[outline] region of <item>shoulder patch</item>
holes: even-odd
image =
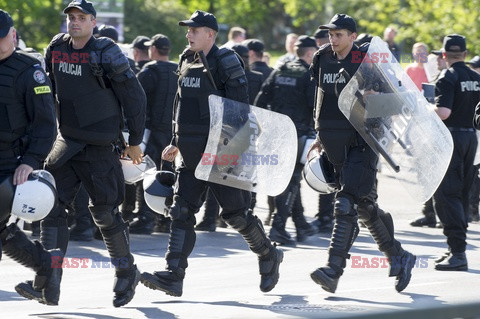
[[[42,94],[51,93],[51,91],[50,86],[46,85],[48,86],[39,86],[34,88],[35,95],[36,94]]]
[[[34,70],[33,76],[34,80],[38,83],[41,84],[45,83],[46,79],[45,74],[40,70],[36,70],[35,72]]]

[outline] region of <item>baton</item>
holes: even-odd
[[[199,51],[198,53],[201,60],[203,64],[205,69],[204,72],[206,72],[209,79],[215,90],[217,90],[217,88],[209,67],[208,62],[205,55],[203,51]]]

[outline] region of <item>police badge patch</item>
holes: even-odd
[[[40,84],[46,83],[45,82],[45,75],[42,71],[38,70],[37,70],[33,73],[33,77],[36,82]]]

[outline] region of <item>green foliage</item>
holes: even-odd
[[[443,37],[450,33],[459,33],[467,37],[467,46],[471,53],[480,54],[480,0],[393,0],[389,1],[369,0],[346,1],[342,0],[207,0],[125,0],[125,42],[130,42],[139,34],[151,36],[157,33],[162,33],[170,37],[173,45],[174,54],[181,52],[187,43],[185,39],[185,29],[178,26],[178,21],[189,17],[191,13],[198,9],[209,11],[216,15],[221,28],[219,42],[223,41],[229,28],[237,25],[246,28],[249,37],[257,37],[264,41],[268,50],[283,50],[284,36],[290,32],[305,34],[312,34],[320,24],[327,23],[336,12],[343,12],[352,16],[357,20],[359,33],[365,32],[382,37],[384,28],[394,24],[398,30],[397,42],[403,47],[404,52],[408,53],[415,42],[424,42],[432,49],[441,47]],[[63,8],[62,0],[0,0],[0,7],[9,12],[15,21],[15,25],[27,45],[41,50],[59,30],[63,18],[61,13]],[[109,6],[112,2],[108,0],[92,0],[98,7]]]
[[[33,47],[43,54],[43,48],[47,46],[53,36],[59,32],[62,19],[61,11],[63,9],[61,0],[52,0],[48,1],[40,0],[0,0],[0,7],[11,15],[16,29],[28,47]]]
[[[162,33],[170,38],[172,45],[172,50],[171,59],[175,61],[179,53],[181,53],[187,44],[187,41],[185,37],[186,29],[178,26],[178,21],[185,19],[190,15],[187,8],[178,1],[170,0],[165,1],[159,0],[125,0],[125,11],[124,26],[125,42],[129,43],[138,35],[145,35],[150,37],[158,33]]]

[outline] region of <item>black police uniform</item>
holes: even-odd
[[[54,104],[50,82],[38,60],[18,49],[7,58],[0,61],[0,183],[7,178],[11,179],[17,167],[22,164],[30,165],[34,170],[42,168],[44,160],[52,146],[56,135],[56,128]],[[52,256],[62,257],[64,255],[58,250],[47,252],[39,242],[32,243],[18,227],[16,223],[6,226],[10,216],[10,212],[0,212],[0,260],[3,252],[12,259],[34,270],[39,278],[43,279],[45,283],[43,294],[46,303],[55,305],[58,301],[59,287],[59,270],[52,270],[51,265]]]
[[[388,258],[391,265],[389,276],[397,276],[396,288],[399,292],[404,289],[410,280],[410,273],[415,257],[402,249],[401,244],[394,239],[393,221],[391,215],[380,209],[376,202],[377,196],[375,184],[378,157],[355,130],[339,109],[335,86],[339,94],[348,82],[338,71],[343,67],[352,77],[361,63],[353,63],[352,52],[360,49],[354,44],[350,53],[342,60],[337,59],[329,44],[325,44],[317,52],[314,57],[311,69],[312,75],[318,84],[317,98],[315,114],[315,129],[319,132],[317,136],[330,161],[334,166],[341,188],[336,194],[334,206],[335,223],[329,250],[328,266],[319,268],[311,274],[312,279],[330,292],[334,292],[339,278],[342,274],[345,267],[349,251],[359,231],[357,218],[360,218],[367,227],[381,250]],[[360,51],[366,51],[369,45],[363,45]]]
[[[433,196],[434,209],[444,226],[443,232],[447,237],[447,243],[452,254],[463,254],[466,249],[467,218],[469,203],[469,192],[475,175],[474,159],[477,146],[477,139],[473,122],[475,106],[480,99],[480,75],[471,69],[463,62],[456,62],[449,68],[443,71],[435,86],[435,98],[437,106],[451,109],[451,115],[443,121],[451,132],[454,144],[453,155],[444,178]],[[455,270],[455,265],[450,265],[447,258],[443,263],[435,265],[437,270]],[[466,258],[464,265],[466,271]]]
[[[174,202],[170,211],[172,222],[166,259],[168,271],[155,272],[154,275],[142,273],[142,283],[151,288],[165,291],[168,295],[178,296],[182,295],[183,280],[188,263],[187,259],[194,247],[196,239],[194,228],[196,222],[195,215],[199,210],[204,200],[205,191],[210,188],[223,209],[221,216],[227,224],[239,232],[244,237],[252,251],[258,255],[262,280],[260,287],[263,291],[272,290],[278,280],[278,266],[283,256],[269,241],[257,217],[247,213],[250,201],[250,192],[222,185],[206,182],[195,178],[194,172],[205,148],[208,136],[210,115],[209,111],[208,96],[214,94],[248,104],[247,85],[244,71],[238,57],[232,50],[224,48],[220,49],[214,44],[206,57],[216,88],[207,76],[198,54],[187,50],[181,56],[179,68],[178,94],[175,106],[174,142],[182,154],[182,163],[177,169],[177,182],[175,187]]]
[[[296,126],[298,139],[303,139],[312,134],[313,129],[312,116],[315,98],[315,82],[310,78],[309,66],[304,60],[297,58],[294,60],[283,64],[278,70],[274,70],[264,83],[261,90],[256,99],[255,105],[264,108],[269,108],[273,111],[284,114],[290,117]],[[269,236],[272,241],[287,245],[296,245],[285,230],[286,220],[291,214],[295,225],[297,233],[297,241],[301,241],[305,240],[307,235],[313,235],[313,230],[305,219],[301,202],[300,189],[301,173],[304,165],[299,162],[296,165],[291,179],[286,189],[279,195],[275,197],[275,203],[277,210],[273,218],[273,221]],[[299,149],[299,158],[303,151]]]
[[[172,138],[172,114],[174,98],[176,93],[178,77],[176,73],[178,67],[177,63],[164,61],[152,61],[144,65],[144,66],[137,76],[145,92],[147,99],[146,122],[145,129],[151,130],[145,151],[155,162],[158,170],[164,170],[173,171],[172,164],[166,161],[162,162],[161,157],[163,149],[169,144]],[[136,186],[136,197],[138,205],[138,220],[134,221],[130,226],[130,233],[144,233],[148,234],[154,231],[155,219],[157,215],[149,209],[145,202],[142,182],[138,182]],[[168,221],[162,215],[158,215],[161,221]]]
[[[73,49],[69,34],[57,34],[49,45],[46,52],[47,71],[54,86],[58,104],[58,123],[60,133],[46,161],[46,167],[55,178],[57,184],[59,204],[41,223],[41,242],[47,248],[57,247],[66,252],[68,241],[67,215],[64,208],[71,203],[82,183],[91,199],[90,211],[103,236],[108,251],[116,269],[116,283],[114,289],[116,296],[114,306],[124,305],[125,300],[133,297],[131,287],[139,275],[129,248],[128,227],[119,214],[117,208],[122,203],[124,196],[124,178],[118,154],[113,146],[119,136],[123,122],[122,113],[126,116],[130,132],[129,145],[139,145],[142,140],[145,116],[145,95],[126,58],[118,46],[111,39],[91,37],[82,49]]]
[[[251,64],[250,67],[251,70],[259,72],[263,74],[263,81],[265,81],[269,76],[273,70],[273,68],[269,67],[265,62],[261,61],[256,61]]]

